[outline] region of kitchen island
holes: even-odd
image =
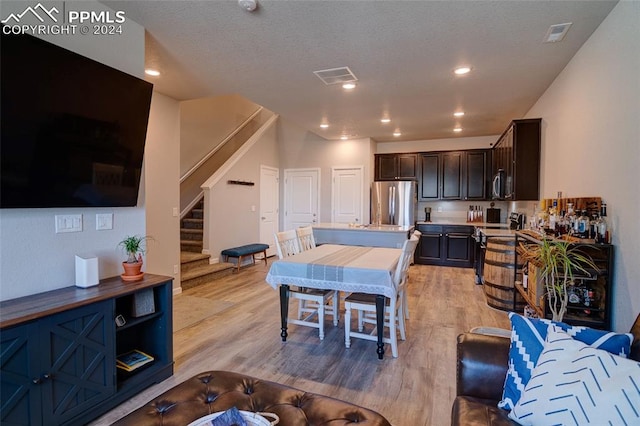
[[[409,238],[414,229],[414,226],[380,225],[356,225],[341,223],[321,223],[313,225],[314,238],[317,244],[332,244],[353,245],[375,247],[401,248],[405,240]]]

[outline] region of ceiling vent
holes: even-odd
[[[315,71],[313,73],[317,76],[323,81],[325,85],[341,84],[343,83],[357,81],[357,78],[348,67],[341,67],[337,68]]]
[[[558,24],[550,26],[545,36],[544,41],[546,43],[550,42],[552,43],[562,41],[569,29],[572,23],[568,23]]]

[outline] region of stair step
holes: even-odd
[[[203,208],[194,208],[193,210],[192,208],[190,215],[191,217],[189,218],[198,219],[203,219],[203,212],[204,214]]]
[[[183,219],[182,220],[182,228],[195,229],[203,229],[203,223],[204,223],[203,219],[191,218],[185,218]]]
[[[180,228],[181,236],[181,240],[193,240],[202,241],[203,239],[203,229]]]
[[[202,241],[190,240],[181,240],[180,243],[181,251],[196,252],[201,253],[201,252],[203,248],[203,243]]]
[[[183,274],[189,271],[199,267],[209,265],[210,255],[206,254],[199,253],[193,252],[181,251],[180,255],[181,265],[181,273]]]
[[[224,262],[219,263],[202,266],[186,272],[181,275],[181,288],[184,290],[208,283],[222,277],[233,274],[234,266],[232,263]]]

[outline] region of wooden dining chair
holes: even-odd
[[[406,299],[404,295],[408,274],[408,269],[418,243],[418,238],[412,237],[404,242],[401,255],[393,275],[393,282],[396,287],[396,298],[386,298],[386,303],[384,315],[384,328],[389,330],[389,337],[383,337],[383,342],[391,345],[393,357],[398,358],[397,337],[398,330],[402,340],[406,340],[404,305]],[[348,349],[351,344],[351,337],[374,341],[377,341],[376,328],[376,294],[351,293],[345,300],[345,345]],[[351,310],[357,310],[358,314],[357,322],[358,326],[358,331],[351,330]],[[365,332],[364,327],[366,323],[375,325],[370,333]]]
[[[338,325],[338,310],[333,308],[338,306],[338,296],[336,291],[290,286],[290,299],[294,299],[298,300],[298,312],[296,318],[287,317],[287,323],[318,328],[320,341],[324,339],[324,318],[325,314],[332,315],[334,326]],[[301,251],[297,234],[295,230],[289,230],[275,233],[276,248],[279,259],[283,259],[300,253]],[[314,317],[318,321],[313,321]]]
[[[405,319],[409,319],[409,315],[408,294],[408,288],[405,288],[405,290],[403,293],[403,300]],[[417,239],[418,239],[418,244],[422,233],[418,230],[414,230],[411,236]],[[414,263],[414,259],[415,258],[411,259],[409,263],[412,264]],[[408,282],[408,276],[407,278],[407,284]]]
[[[316,245],[312,227],[310,226],[306,226],[304,227],[300,227],[296,228],[296,232],[298,239],[299,244],[302,251],[308,250],[317,246]]]

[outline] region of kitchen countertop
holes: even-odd
[[[518,231],[511,229],[498,229],[482,228],[481,227],[480,232],[487,237],[506,237],[515,238],[515,233]]]
[[[342,223],[318,223],[311,226],[315,229],[339,230],[352,231],[364,231],[387,232],[391,232],[395,233],[400,232],[405,233],[413,230],[414,226],[381,225],[365,225],[357,224],[353,225]]]
[[[478,227],[485,228],[489,227],[494,228],[508,229],[509,225],[505,223],[498,223],[476,222],[467,222],[463,219],[451,218],[453,219],[436,219],[428,222],[424,221],[417,221],[416,224],[419,225],[460,225]]]

